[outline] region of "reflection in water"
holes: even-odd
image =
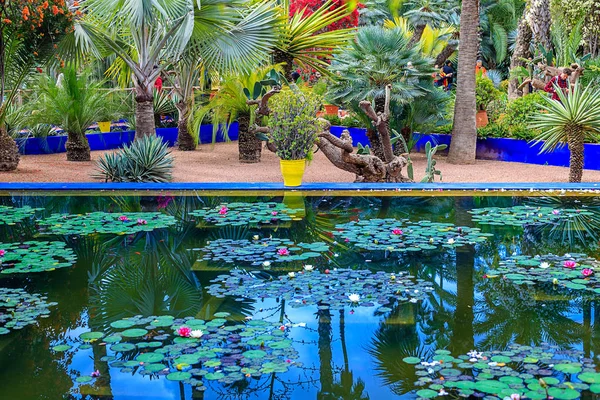
[[[447,349],[458,355],[474,350],[502,350],[514,343],[529,345],[553,344],[565,349],[580,349],[591,358],[600,353],[600,302],[597,297],[547,286],[517,286],[510,281],[486,276],[487,271],[512,254],[533,255],[552,252],[583,251],[598,257],[595,246],[600,217],[600,202],[595,198],[532,199],[504,197],[301,197],[294,195],[264,198],[245,198],[241,201],[273,201],[304,209],[299,220],[280,226],[259,227],[197,227],[198,222],[189,213],[202,207],[216,207],[224,201],[240,201],[240,197],[224,198],[191,196],[175,197],[168,194],[157,197],[122,196],[108,197],[0,197],[0,205],[16,206],[27,205],[45,208],[41,215],[95,211],[160,211],[175,216],[179,222],[175,227],[132,235],[100,235],[57,237],[52,239],[66,242],[77,254],[78,262],[72,269],[22,276],[0,276],[0,286],[26,288],[59,303],[48,319],[41,319],[38,325],[0,337],[0,397],[20,399],[119,399],[140,398],[175,399],[290,399],[357,400],[394,398],[412,392],[418,376],[414,367],[402,361],[407,357],[431,359],[436,349]],[[169,315],[209,320],[223,311],[236,323],[263,318],[280,323],[293,339],[301,358],[286,373],[269,373],[228,384],[205,380],[206,392],[194,390],[184,382],[170,382],[163,376],[132,375],[108,364],[113,351],[101,342],[91,342],[91,349],[76,349],[79,334],[88,330],[110,332],[110,322],[137,315]],[[239,299],[210,296],[205,288],[233,267],[252,273],[270,274],[274,278],[302,268],[302,262],[275,264],[267,271],[260,265],[255,266],[198,261],[200,248],[214,239],[251,239],[255,234],[292,239],[295,243],[325,241],[333,248],[314,262],[316,268],[345,268],[381,270],[389,273],[404,270],[435,287],[423,301],[390,304],[388,308],[360,307],[329,310],[323,303],[318,307],[300,307],[289,299]],[[378,218],[405,218],[474,226],[469,210],[476,207],[507,207],[517,204],[575,208],[583,207],[594,214],[588,219],[574,219],[567,223],[524,228],[485,227],[483,231],[495,233],[487,242],[450,251],[426,251],[414,253],[357,252],[345,243],[335,243],[333,232],[336,224]],[[11,226],[0,225],[2,241],[9,242],[35,239],[38,230],[34,219]],[[74,383],[75,378],[98,370],[100,377],[87,384]],[[76,347],[61,354],[49,350],[58,343],[69,343]]]

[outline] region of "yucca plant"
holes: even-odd
[[[172,181],[173,158],[167,146],[160,137],[152,136],[147,136],[133,142],[130,146],[126,146],[120,151],[116,153],[108,153],[101,157],[97,162],[97,170],[92,177],[114,182],[157,182],[162,183]]]
[[[561,101],[544,98],[544,104],[540,105],[545,112],[533,116],[530,128],[542,131],[534,143],[544,142],[540,152],[549,152],[567,143],[570,151],[570,163],[569,182],[581,182],[584,163],[584,143],[587,137],[593,137],[600,134],[600,91],[591,84],[584,88],[578,82],[569,93],[565,94],[559,86],[555,88]]]

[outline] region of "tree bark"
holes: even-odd
[[[136,88],[136,95],[135,99],[136,103],[135,115],[136,123],[136,130],[135,139],[139,139],[143,137],[155,135],[155,125],[153,105],[153,94],[151,88]]]
[[[479,20],[479,0],[463,0],[461,9],[460,26],[460,33],[461,43],[459,53],[456,98],[453,123],[452,139],[449,152],[448,161],[453,164],[470,164],[475,162],[477,134],[476,125],[476,106],[475,87],[476,83],[475,68],[479,46],[478,36]]]
[[[20,160],[20,156],[17,145],[14,139],[9,136],[4,126],[0,126],[0,172],[12,171],[16,169]]]
[[[540,44],[547,50],[551,50],[553,47],[550,33],[552,21],[551,22],[550,4],[550,0],[529,0],[529,9],[527,13],[527,21],[530,27],[532,33],[533,39],[536,44]]]
[[[72,161],[76,162],[89,161],[91,160],[90,148],[89,143],[87,139],[84,134],[81,134],[69,132],[67,134],[67,141],[65,145],[66,149],[67,157],[67,161]]]
[[[261,148],[262,144],[254,131],[250,132],[250,115],[246,114],[242,114],[238,116],[239,132],[238,138],[239,160],[242,163],[256,163],[260,162],[261,154]]]
[[[384,158],[383,146],[381,140],[381,138],[377,130],[373,128],[368,128],[366,133],[370,143],[371,152],[377,157],[383,160]],[[385,106],[385,97],[379,97],[374,100],[376,113],[383,113]]]
[[[450,41],[442,50],[438,56],[437,56],[435,61],[435,65],[437,65],[441,68],[442,66],[451,55],[456,51],[458,43],[457,41]]]
[[[282,64],[284,76],[287,80],[291,80],[291,74],[293,71],[294,66],[293,64],[294,58],[290,55],[278,49],[275,49],[273,55],[274,65]]]
[[[584,134],[580,129],[574,128],[567,128],[567,138],[570,155],[570,160],[569,183],[577,183],[581,182],[584,164]]]
[[[511,62],[510,69],[512,70],[518,67],[523,67],[527,64],[522,60],[531,58],[530,46],[532,38],[532,32],[524,16],[519,24],[515,47],[515,49],[511,58]],[[518,90],[518,84],[519,86],[518,79],[514,78],[509,80],[508,96],[511,101],[519,97]]]
[[[408,46],[410,47],[419,42],[423,34],[426,25],[422,24],[416,26],[412,36],[408,42]]]
[[[192,135],[190,134],[188,126],[189,121],[187,117],[182,118],[180,112],[180,116],[178,122],[178,149],[181,151],[192,151],[196,150],[196,144],[194,139]]]

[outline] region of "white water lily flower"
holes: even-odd
[[[438,394],[440,396],[444,396],[449,394],[442,388],[442,390],[441,388]]]
[[[271,262],[269,261],[264,261],[262,264],[263,267],[269,267],[271,264]]]
[[[489,366],[494,367],[498,365],[498,363],[496,362],[489,362],[488,364]]]
[[[426,371],[430,374],[433,374],[434,372],[435,371],[431,368],[430,368]]]
[[[415,298],[412,298],[408,301],[411,303],[417,303],[418,301],[419,300]]]
[[[190,337],[193,338],[201,338],[203,336],[203,332],[200,330],[192,330],[190,333]]]
[[[253,238],[253,240],[259,240],[259,235],[254,235]]]
[[[452,238],[451,238],[449,239],[448,240],[448,244],[454,244],[455,242],[456,241]]]
[[[544,269],[546,269],[550,267],[549,263],[547,262],[542,262],[541,264],[540,262],[539,268]]]
[[[293,278],[295,277],[295,273],[293,272],[289,272],[288,275],[289,278]]]
[[[348,295],[349,300],[353,303],[358,303],[360,300],[360,295],[358,294],[352,294]]]
[[[478,361],[478,359],[476,358],[470,358],[469,361],[474,363]]]
[[[571,254],[570,253],[566,253],[564,256],[568,258],[572,257],[571,256]]]
[[[305,265],[304,268],[305,271],[312,271],[314,270],[314,266],[312,265]]]

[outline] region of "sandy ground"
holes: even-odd
[[[194,152],[181,152],[173,149],[175,160],[174,181],[181,182],[282,182],[277,155],[267,151],[263,151],[262,162],[257,164],[240,164],[238,160],[237,143],[202,145]],[[442,172],[444,182],[568,182],[568,168],[519,163],[478,160],[474,165],[449,165],[443,156],[437,156],[437,166]],[[18,169],[10,173],[0,173],[0,182],[94,182],[90,175],[94,170],[94,162],[67,162],[65,153],[58,154],[22,156]],[[304,182],[353,182],[354,176],[335,167],[319,152],[313,161],[307,168]],[[424,175],[425,161],[422,155],[417,154],[413,156],[415,178],[419,179]],[[600,171],[584,170],[583,181],[590,182],[600,181]],[[97,159],[104,151],[92,152],[92,160]]]

